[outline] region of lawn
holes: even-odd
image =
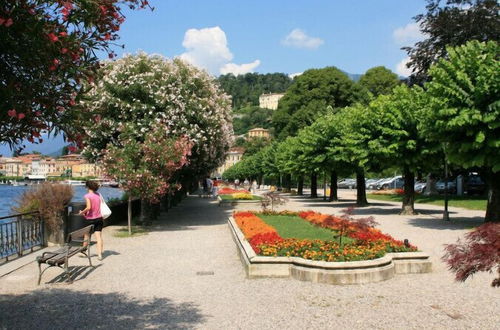
[[[143,235],[147,235],[148,233],[147,229],[143,228],[139,226],[132,226],[131,229],[132,235],[129,235],[128,229],[127,227],[123,227],[116,230],[113,234],[114,237],[122,238],[139,236]]]
[[[453,207],[457,207],[474,210],[486,210],[486,206],[487,202],[486,198],[481,196],[449,196],[449,206]],[[415,195],[415,203],[420,203],[431,204],[435,205],[444,206],[444,196],[440,195],[434,196],[429,196]],[[402,202],[403,196],[394,194],[392,195],[387,195],[367,194],[367,198],[372,199],[397,202]]]
[[[241,200],[247,200],[245,199],[237,199],[233,198],[231,194],[224,194],[222,195],[217,195],[223,200],[232,200],[236,201]],[[262,198],[262,197],[254,195],[252,195],[252,200],[261,200]]]
[[[258,216],[267,224],[274,227],[280,236],[284,238],[290,238],[314,240],[321,240],[326,241],[339,240],[333,237],[338,234],[332,230],[316,226],[297,216],[271,215],[267,215],[259,214]],[[352,238],[344,237],[342,241],[345,243],[351,242]]]

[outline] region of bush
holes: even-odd
[[[26,191],[21,195],[17,201],[17,205],[12,208],[13,212],[18,213],[24,213],[37,211],[40,212],[40,216],[51,230],[56,230],[62,223],[61,213],[66,205],[70,202],[73,196],[73,188],[69,185],[49,183],[42,183],[44,184],[37,185]]]

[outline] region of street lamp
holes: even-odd
[[[446,152],[446,144],[443,144],[444,156],[444,165],[445,175],[444,194],[444,207],[443,220],[448,221],[450,221],[448,209],[448,168]]]

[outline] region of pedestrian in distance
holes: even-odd
[[[86,203],[86,207],[77,214],[83,215],[88,226],[89,225],[94,225],[93,230],[90,234],[95,234],[97,245],[98,260],[100,261],[104,258],[102,257],[103,249],[103,242],[102,238],[103,220],[100,209],[101,205],[101,197],[97,190],[99,189],[99,185],[97,182],[88,180],[85,184],[88,190],[88,193],[84,195]],[[89,238],[88,237],[84,237],[85,241]]]

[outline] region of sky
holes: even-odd
[[[162,55],[169,58],[179,57],[209,72],[215,76],[228,73],[239,74],[250,72],[266,73],[281,72],[292,75],[300,73],[308,69],[332,66],[353,74],[361,74],[371,67],[382,65],[405,77],[410,73],[404,65],[407,58],[401,47],[411,45],[423,38],[412,18],[425,10],[425,0],[286,0],[149,0],[154,10],[124,11],[126,19],[121,28],[119,43],[126,47],[114,49],[120,58],[125,52],[134,54],[140,51]],[[51,153],[61,148],[63,144],[61,136],[47,139],[40,145],[27,144],[25,151],[37,150],[43,153]],[[0,145],[0,154],[9,157],[12,153],[7,145]]]

